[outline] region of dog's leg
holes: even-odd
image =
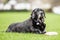
[[[46,33],[45,27],[46,29],[46,24],[44,22],[42,26],[43,28],[42,27],[43,32],[41,33]]]
[[[33,34],[34,33],[41,34],[41,31],[38,29],[34,28]]]

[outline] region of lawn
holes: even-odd
[[[46,13],[45,24],[46,22],[46,31],[49,32],[58,32],[58,35],[54,36],[50,36],[42,34],[38,34],[28,33],[9,33],[5,32],[8,27],[11,23],[20,22],[21,22],[29,18],[31,13],[32,12],[0,12],[0,40],[60,40],[60,15],[52,13]]]

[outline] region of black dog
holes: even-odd
[[[30,18],[27,20],[23,22],[19,23],[14,23],[10,25],[9,26],[7,30],[7,32],[20,32],[27,33],[25,32],[36,33],[46,33],[45,28],[46,26],[44,22],[45,13],[44,10],[40,9],[41,8],[37,8],[33,10]]]

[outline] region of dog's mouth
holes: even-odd
[[[38,25],[44,22],[44,19],[42,18],[38,18],[36,21],[37,26]]]
[[[41,24],[37,22],[36,25],[37,25]]]
[[[36,23],[36,25],[41,25],[39,24],[43,23],[43,21],[39,19],[33,21],[37,22]]]
[[[39,25],[43,22],[38,22],[37,20],[36,25]]]

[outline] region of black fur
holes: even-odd
[[[8,32],[19,32],[28,33],[26,32],[35,33],[45,33],[46,31],[45,30],[46,24],[44,22],[45,13],[44,10],[40,9],[41,8],[37,8],[33,10],[31,16],[28,20],[24,21],[25,22],[14,23],[10,25],[9,26],[7,30],[5,31]]]

